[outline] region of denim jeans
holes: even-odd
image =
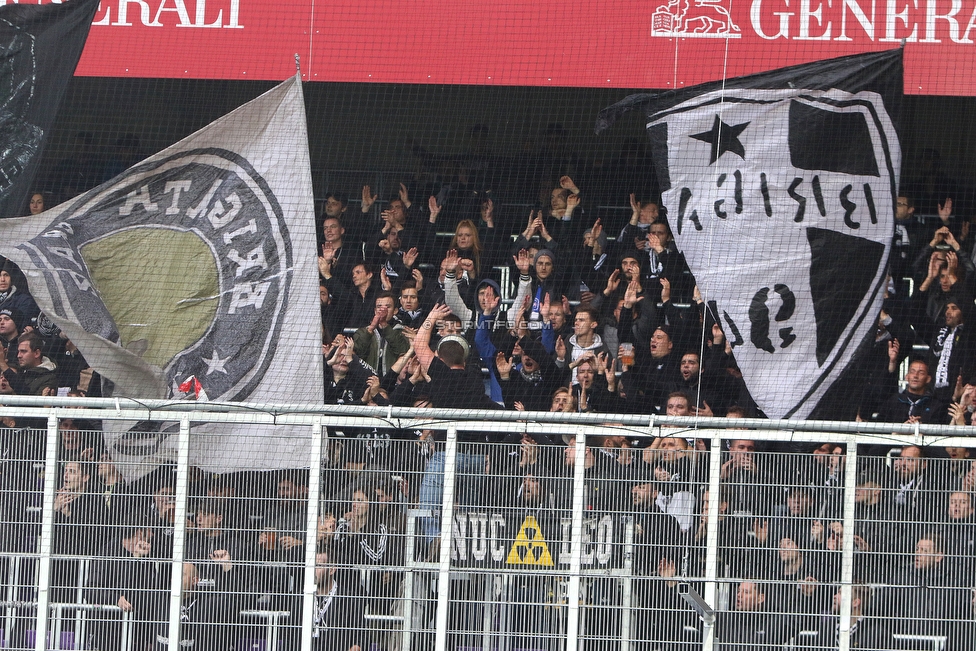
[[[421,509],[429,509],[433,516],[428,518],[421,518],[420,529],[428,543],[440,535],[440,513],[443,497],[446,452],[438,451],[433,454],[427,464],[419,493],[419,505]],[[471,505],[482,496],[485,484],[485,454],[460,453],[456,455],[456,504]]]

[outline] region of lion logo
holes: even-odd
[[[722,38],[741,38],[741,30],[733,21],[730,10],[730,0],[670,0],[665,4],[659,5],[652,15],[652,36],[667,37],[684,37],[701,38],[705,37]]]

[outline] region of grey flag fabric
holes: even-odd
[[[644,110],[663,202],[677,242],[715,319],[721,323],[750,392],[766,415],[776,418],[804,418],[812,414],[829,388],[839,379],[862,344],[873,334],[883,298],[902,156],[896,128],[902,92],[902,52],[897,50],[818,62],[671,92],[632,96],[602,112],[596,130],[606,129],[623,111]]]
[[[72,0],[59,4],[10,4],[0,7],[0,218],[21,216],[26,208],[40,156],[47,135],[52,127],[65,90],[81,56],[91,23],[99,4],[98,0]]]
[[[211,401],[322,403],[318,283],[311,181],[301,80],[296,76],[93,190],[40,215],[0,221],[0,253],[15,261],[26,274],[37,303],[109,382],[104,394],[137,398],[183,397],[180,385],[198,385]],[[294,467],[306,464],[307,437],[288,437],[286,431],[254,428],[242,433],[229,426],[198,426],[190,463],[215,472],[241,469]],[[121,428],[106,421],[106,444],[117,461],[139,463],[141,471],[173,457],[174,429]]]

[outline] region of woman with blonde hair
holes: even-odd
[[[448,248],[456,250],[462,260],[459,265],[469,281],[472,285],[480,275],[481,258],[483,249],[475,224],[469,218],[459,222],[455,230],[455,234]]]

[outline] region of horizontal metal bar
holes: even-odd
[[[101,612],[120,612],[123,610],[119,606],[115,605],[88,604],[86,603],[49,603],[50,609],[56,609],[92,612],[96,611]],[[37,609],[37,601],[0,601],[0,607]]]
[[[503,433],[522,432],[548,434],[573,434],[583,425],[588,435],[617,434],[623,428],[629,437],[652,436],[680,436],[688,439],[746,437],[756,440],[861,443],[897,445],[935,445],[959,447],[976,447],[976,427],[967,426],[823,421],[705,418],[686,416],[544,412],[524,412],[497,410],[423,409],[404,407],[372,407],[352,405],[314,405],[206,402],[99,398],[71,398],[20,396],[5,396],[0,416],[43,418],[52,415],[61,418],[171,422],[187,419],[196,427],[205,424],[236,424],[312,426],[316,418],[327,417],[327,425],[337,427],[385,427],[443,429],[453,426],[458,430]]]
[[[272,617],[287,618],[291,615],[291,611],[278,611],[256,610],[243,610],[239,612],[241,616],[254,617],[266,617],[264,618]]]

